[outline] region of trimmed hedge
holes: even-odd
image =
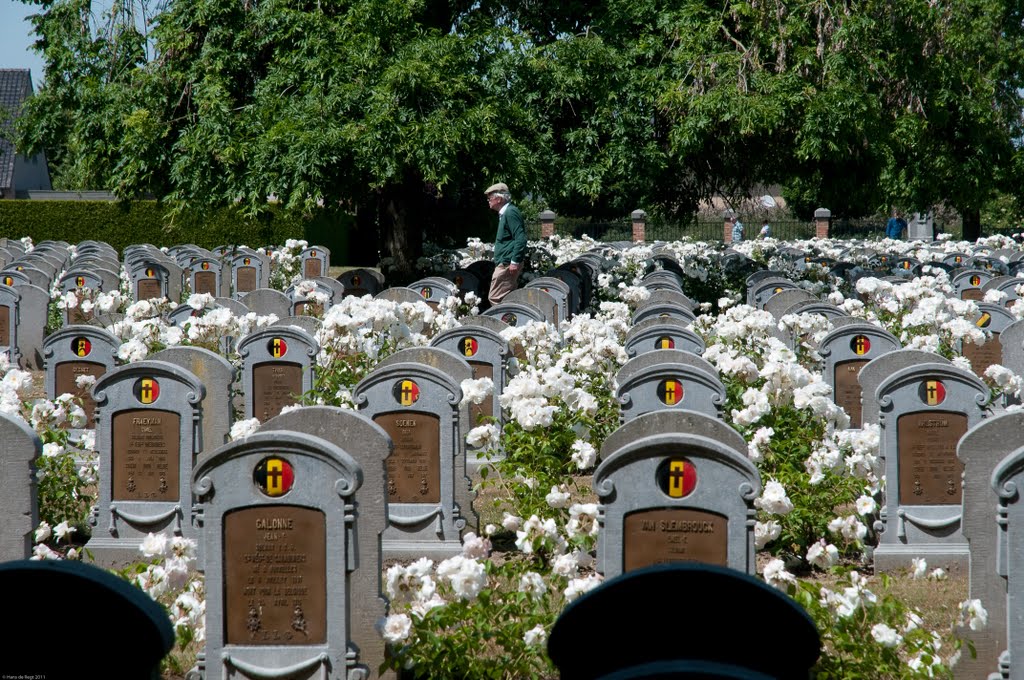
[[[57,240],[75,244],[87,239],[104,241],[120,252],[129,244],[150,243],[158,247],[192,243],[210,249],[224,244],[255,247],[280,245],[290,238],[305,238],[307,233],[330,234],[336,236],[335,243],[315,242],[332,250],[332,259],[343,256],[347,248],[344,239],[352,218],[342,214],[325,214],[313,219],[305,219],[281,212],[272,212],[253,219],[243,217],[235,209],[223,208],[200,215],[177,217],[172,223],[166,214],[168,207],[156,201],[117,202],[112,201],[37,200],[0,200],[0,236],[15,238],[30,236],[34,242]]]

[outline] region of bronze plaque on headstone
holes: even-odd
[[[217,290],[216,279],[216,273],[212,271],[201,271],[194,274],[194,284],[195,288],[192,293],[209,294],[215,296],[219,294]]]
[[[321,260],[314,258],[309,258],[305,260],[304,267],[304,278],[314,278],[322,275],[322,269]]]
[[[850,416],[850,428],[860,428],[862,423],[862,390],[858,380],[859,373],[862,367],[867,364],[868,360],[850,360],[836,363],[834,370],[835,402]]]
[[[137,282],[137,300],[144,300],[163,297],[160,279],[139,279]]]
[[[293,314],[296,316],[301,316],[305,315],[312,316],[320,316],[323,312],[323,305],[317,302],[303,302],[295,302]]]
[[[1002,348],[998,333],[994,333],[981,346],[964,340],[961,354],[970,361],[972,370],[977,376],[984,376],[984,372],[989,366],[1002,363]]]
[[[10,317],[11,307],[4,305],[0,305],[0,346],[10,346],[11,342],[10,335]]]
[[[481,424],[481,417],[489,417],[493,416],[493,395],[488,395],[481,404],[470,404],[470,427],[475,427]],[[488,378],[493,380],[493,366],[489,363],[469,361],[472,371],[472,376],[474,380],[478,380],[482,378]]]
[[[962,499],[961,477],[964,467],[956,455],[956,448],[961,437],[968,431],[968,420],[965,414],[942,411],[924,411],[901,415],[897,421],[899,492],[901,505],[949,505],[960,504]]]
[[[254,366],[252,378],[253,394],[253,416],[263,422],[279,414],[284,406],[296,404],[303,391],[302,382],[303,367],[299,364],[290,362],[265,362]]]
[[[326,517],[321,510],[288,505],[265,505],[239,509],[226,513],[223,520],[224,608],[225,643],[231,645],[304,645],[325,643],[327,626]]]
[[[102,364],[92,362],[76,361],[68,361],[57,364],[55,370],[55,393],[58,395],[66,393],[75,394],[82,392],[76,385],[76,379],[81,375],[87,375],[94,376],[97,380],[105,374],[106,367]],[[95,428],[95,402],[92,398],[89,390],[85,390],[82,400],[82,406],[87,418],[86,428]]]
[[[124,500],[153,501],[179,501],[180,439],[180,415],[174,412],[152,409],[137,409],[118,412],[112,418],[111,462],[113,471],[112,478],[112,497],[114,501]]]
[[[435,415],[409,411],[377,415],[373,420],[386,431],[394,443],[394,451],[386,460],[388,500],[393,503],[436,503],[440,501],[440,417]]]
[[[969,300],[982,301],[984,297],[984,293],[981,288],[969,288],[963,290],[961,294],[961,300]]]
[[[728,520],[724,515],[690,508],[656,508],[635,511],[625,515],[623,531],[623,571],[629,571],[658,564],[691,561],[723,566],[727,566],[728,556]]]
[[[243,266],[236,269],[236,292],[251,292],[257,289],[257,272],[255,267],[249,266]]]

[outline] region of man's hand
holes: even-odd
[[[509,267],[509,271],[514,274],[518,274],[522,267],[522,265],[515,263],[510,263]]]

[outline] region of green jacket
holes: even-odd
[[[504,213],[500,216],[494,244],[494,263],[499,264],[509,264],[513,262],[524,264],[526,258],[527,240],[525,225],[522,215],[518,208],[509,203]]]

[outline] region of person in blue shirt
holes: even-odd
[[[908,226],[906,220],[903,219],[899,211],[894,210],[891,217],[886,224],[885,233],[887,238],[894,239],[902,239],[904,233]]]
[[[730,219],[732,223],[731,240],[733,243],[744,241],[745,229],[743,223],[739,221],[737,216],[733,215]]]

